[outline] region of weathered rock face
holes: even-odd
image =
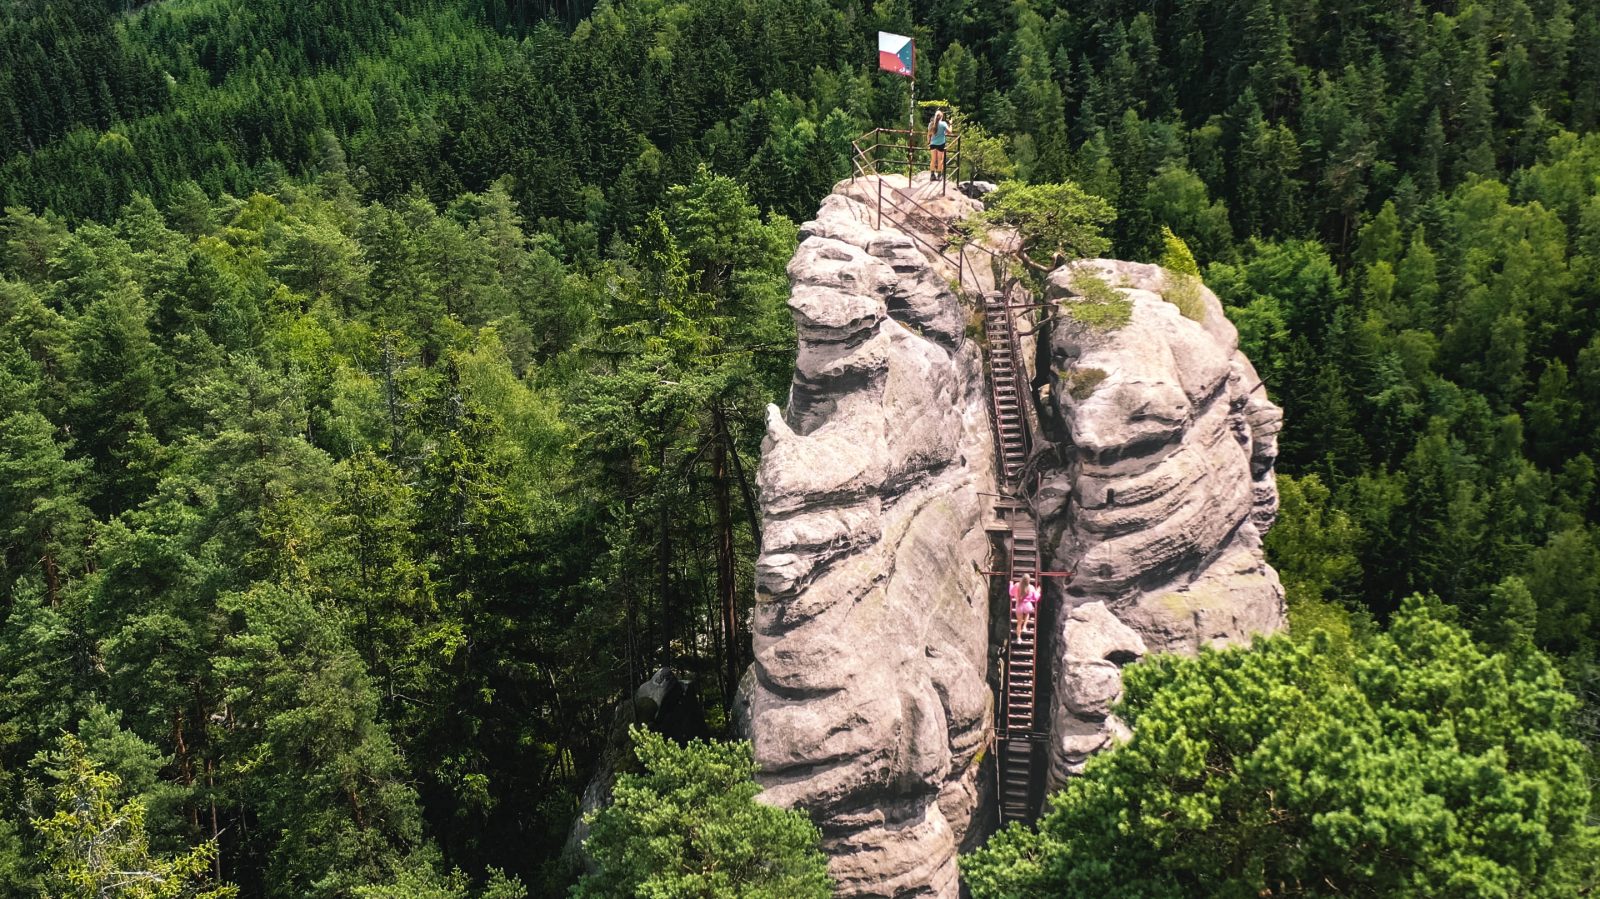
[[[758,478],[764,530],[754,625],[755,664],[747,714],[766,802],[807,810],[822,828],[833,875],[843,896],[951,898],[958,894],[955,855],[978,810],[978,758],[989,737],[992,717],[988,670],[989,582],[977,569],[989,561],[982,493],[994,491],[994,462],[978,346],[963,337],[967,319],[944,271],[902,233],[872,228],[873,213],[842,186],[802,230],[803,240],[789,268],[800,349],[787,412],[771,408]],[[944,201],[954,215],[973,207],[973,202],[952,191]]]
[[[805,227],[790,271],[799,349],[787,410],[771,409],[758,479],[764,526],[754,626],[755,663],[740,690],[739,718],[754,742],[765,801],[806,810],[820,826],[841,896],[957,897],[956,851],[990,820],[980,802],[978,761],[992,734],[992,683],[1004,620],[991,646],[991,600],[1003,620],[1005,601],[980,571],[994,561],[984,525],[996,485],[993,440],[979,347],[965,335],[971,316],[949,286],[955,275],[940,257],[896,229],[877,230],[870,183],[840,186]],[[1283,589],[1261,553],[1261,536],[1277,512],[1273,467],[1282,412],[1268,400],[1214,294],[1199,288],[1197,322],[1163,299],[1167,275],[1156,266],[1092,260],[1073,267],[1095,271],[1129,305],[1126,325],[1101,331],[1070,314],[1079,301],[1073,271],[1056,272],[1048,294],[1067,310],[1052,325],[1022,340],[1043,398],[1035,434],[1037,480],[1028,486],[1039,516],[1045,568],[1077,570],[1072,582],[1047,581],[1049,683],[1047,781],[1052,790],[1128,731],[1111,711],[1122,694],[1121,667],[1149,652],[1193,652],[1203,645],[1236,643],[1283,627]],[[925,183],[908,186],[937,218],[966,215],[978,201]]]
[[[1057,620],[1049,778],[1052,789],[1123,729],[1106,711],[1121,691],[1116,665],[1148,652],[1194,652],[1204,645],[1236,644],[1284,626],[1283,589],[1261,552],[1261,536],[1277,514],[1277,493],[1273,476],[1282,411],[1268,400],[1215,295],[1200,287],[1201,321],[1186,318],[1161,292],[1172,288],[1158,266],[1096,260],[1059,270],[1050,277],[1049,295],[1065,308],[1049,333],[1049,406],[1043,419],[1046,437],[1073,448],[1066,464],[1049,473],[1037,497],[1045,548],[1054,566],[1078,572],[1067,587],[1053,586],[1065,611]],[[1081,292],[1080,272],[1091,272],[1131,303],[1131,317],[1121,328],[1101,329],[1072,317]]]

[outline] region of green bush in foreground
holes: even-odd
[[[1158,657],[1129,669],[1123,713],[1135,729],[1130,743],[1096,760],[1058,795],[1036,831],[1013,825],[962,865],[974,897],[1204,897],[1319,896],[1444,897],[1575,896],[1594,889],[1600,856],[1595,830],[1584,823],[1591,796],[1583,775],[1584,747],[1567,733],[1575,702],[1546,658],[1519,640],[1505,653],[1490,654],[1418,598],[1407,601],[1388,632],[1342,644],[1324,634],[1259,641],[1251,651],[1204,652],[1199,658]]]
[[[571,892],[576,899],[621,899],[635,897],[668,899],[826,899],[833,894],[825,859],[818,847],[820,833],[802,813],[756,803],[755,767],[749,742],[697,741],[681,747],[656,733],[636,727],[632,733],[642,773],[619,776],[612,805],[594,814],[586,849],[599,865],[599,872],[585,877]]]
[[[100,768],[92,761],[84,744],[69,733],[58,740],[59,749],[48,756],[57,783],[51,790],[52,814],[32,820],[44,846],[44,899],[234,899],[238,894],[236,886],[211,884],[212,865],[217,851],[216,842],[207,842],[178,857],[166,858],[152,853],[147,842],[144,805],[137,799],[124,800],[121,778]]]

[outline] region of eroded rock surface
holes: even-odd
[[[874,215],[845,185],[825,200],[789,267],[799,351],[787,410],[771,408],[758,478],[764,534],[754,624],[755,665],[747,712],[766,802],[807,810],[818,821],[842,897],[957,897],[956,852],[978,812],[978,757],[993,724],[988,667],[989,582],[977,569],[988,563],[984,492],[994,492],[994,464],[979,348],[964,336],[966,316],[943,268],[905,234],[872,228]],[[975,203],[952,190],[940,200],[948,214],[961,215]]]
[[[1073,448],[1069,463],[1049,476],[1038,495],[1045,546],[1053,565],[1078,572],[1068,587],[1055,593],[1071,611],[1057,618],[1049,771],[1052,789],[1125,729],[1106,711],[1121,691],[1117,666],[1147,651],[1195,653],[1203,645],[1235,645],[1284,626],[1283,589],[1262,553],[1262,535],[1277,513],[1277,493],[1273,475],[1282,411],[1269,401],[1215,295],[1197,284],[1200,321],[1188,318],[1162,296],[1173,287],[1158,266],[1095,259],[1055,272],[1048,292],[1065,310],[1050,332],[1047,432]],[[1084,290],[1083,272],[1094,274],[1130,305],[1128,322],[1120,327],[1097,326],[1072,316]],[[1115,634],[1085,649],[1085,630]],[[1123,633],[1106,622],[1107,613],[1126,628]]]
[[[956,850],[985,823],[977,761],[993,734],[990,629],[990,544],[983,526],[997,485],[980,347],[966,335],[970,314],[950,287],[955,272],[921,240],[876,224],[873,181],[841,184],[806,225],[790,271],[799,349],[787,409],[771,408],[758,481],[764,525],[754,626],[755,665],[740,690],[740,721],[754,742],[765,801],[806,810],[819,824],[841,896],[956,898]],[[1161,295],[1172,288],[1159,267],[1098,260],[1074,266],[1097,274],[1130,313],[1121,328],[1099,328],[1071,315],[1080,291],[1071,270],[1052,275],[1048,296],[1067,309],[1053,325],[1021,341],[1041,397],[1029,491],[1039,512],[1044,567],[1078,571],[1072,582],[1047,581],[1054,626],[1044,637],[1051,679],[1039,717],[1049,728],[1047,783],[1051,790],[1129,732],[1112,711],[1122,694],[1121,667],[1151,652],[1193,652],[1203,645],[1233,644],[1283,627],[1283,589],[1262,555],[1261,537],[1278,511],[1273,471],[1281,412],[1268,398],[1214,295],[1199,287],[1189,319]],[[965,215],[978,201],[922,182],[909,185],[936,218]]]

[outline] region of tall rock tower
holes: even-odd
[[[807,810],[821,827],[841,896],[957,896],[956,853],[979,811],[979,769],[991,728],[989,579],[977,571],[990,556],[982,519],[995,479],[980,348],[967,334],[968,318],[942,267],[902,231],[876,229],[876,211],[844,187],[825,199],[789,267],[799,350],[787,411],[771,408],[758,481],[764,522],[754,626],[755,664],[749,718],[766,801]],[[953,218],[966,214],[974,203],[951,190],[937,208]]]
[[[1007,541],[991,533],[998,481],[982,331],[969,291],[991,290],[998,273],[985,262],[955,271],[945,225],[978,209],[978,203],[936,183],[899,176],[883,182],[915,215],[879,218],[875,177],[840,184],[806,225],[789,270],[799,349],[787,410],[771,407],[758,480],[764,528],[754,625],[755,661],[744,691],[764,801],[805,810],[819,824],[840,896],[957,899],[957,851],[983,838],[994,823],[995,715],[1010,625],[1004,580],[984,572],[1006,569]],[[1272,469],[1281,414],[1267,399],[1215,297],[1201,288],[1184,313],[1164,296],[1166,275],[1160,268],[1095,259],[1051,276],[1049,322],[1019,342],[1027,362],[1032,453],[1020,491],[1038,526],[1043,568],[1077,574],[1048,580],[1038,650],[1044,665],[1034,712],[1038,787],[1054,788],[1126,732],[1111,712],[1121,693],[1121,667],[1152,651],[1194,652],[1200,645],[1237,643],[1283,626],[1283,592],[1261,552],[1261,536],[1277,511]],[[1126,304],[1120,324],[1073,313],[1077,304]],[[1085,297],[1083,269],[1100,285]]]

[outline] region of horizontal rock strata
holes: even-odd
[[[944,273],[903,233],[875,228],[873,211],[841,187],[802,228],[802,242],[789,268],[799,351],[787,410],[770,409],[758,480],[764,529],[753,630],[755,661],[747,715],[766,802],[806,810],[820,826],[841,897],[957,897],[956,852],[978,812],[978,757],[992,730],[992,698],[987,680],[989,580],[976,570],[988,561],[983,492],[993,492],[993,455],[978,347],[964,338],[966,316]],[[957,215],[974,203],[951,191]]]
[[[1158,266],[1095,259],[1052,273],[1047,294],[1063,307],[1050,333],[1048,421],[1067,432],[1053,436],[1073,447],[1073,463],[1049,477],[1038,494],[1045,542],[1056,566],[1077,571],[1059,598],[1070,613],[1059,616],[1055,643],[1055,704],[1051,715],[1050,785],[1080,770],[1088,754],[1105,746],[1122,728],[1106,711],[1121,688],[1114,661],[1128,661],[1145,651],[1194,653],[1200,646],[1246,643],[1253,634],[1274,632],[1284,625],[1283,589],[1262,553],[1262,535],[1277,513],[1277,493],[1273,476],[1282,411],[1269,401],[1215,295],[1197,284],[1199,321],[1189,318],[1163,296],[1176,288]],[[1107,642],[1116,660],[1075,650],[1074,629],[1090,627],[1119,634]],[[1105,316],[1074,315],[1079,304],[1106,303],[1107,287],[1128,312],[1126,325],[1108,327]],[[1127,634],[1108,626],[1104,611],[1126,627]],[[1082,280],[1086,275],[1104,282],[1100,291]]]

